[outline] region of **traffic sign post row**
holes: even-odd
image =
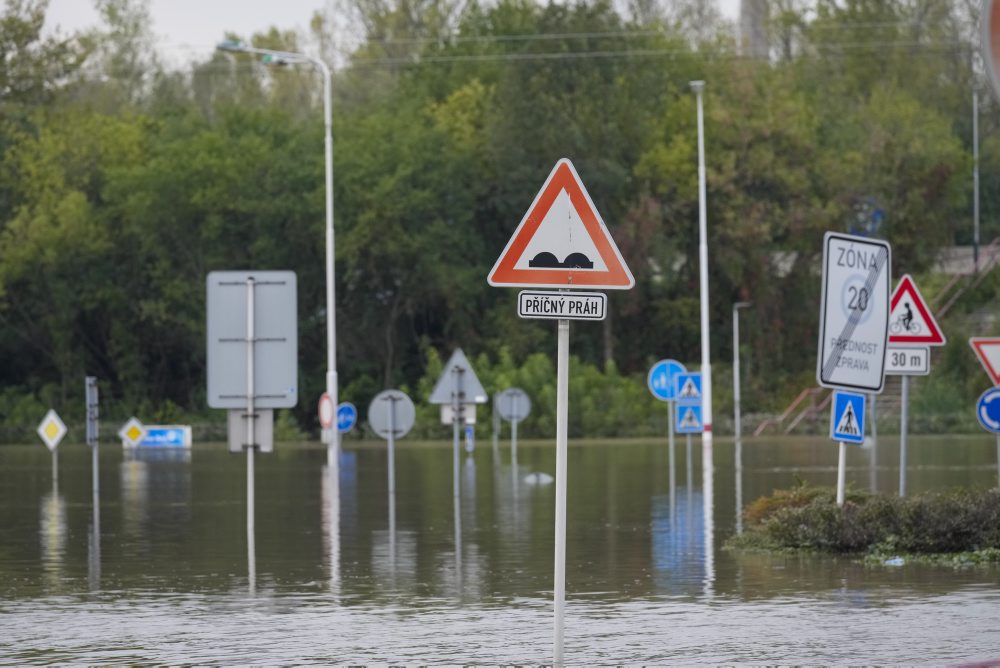
[[[676,376],[687,371],[682,363],[672,359],[664,359],[657,362],[651,367],[647,377],[647,386],[651,393],[656,399],[666,402],[668,406],[668,449],[670,484],[671,494],[675,488],[675,456],[674,403],[676,395]],[[674,508],[674,500],[671,496],[671,508]]]
[[[634,279],[572,163],[567,159],[561,159],[555,165],[488,275],[489,284],[498,287],[542,288],[631,289],[634,285]],[[557,319],[556,465],[555,549],[554,570],[554,628],[553,657],[555,665],[563,664],[563,625],[565,597],[565,559],[568,411],[569,320],[572,314],[569,309],[556,311],[552,305],[560,297],[548,296],[526,310],[519,298],[519,316]],[[596,301],[589,295],[574,297],[559,292],[567,299],[588,307]]]

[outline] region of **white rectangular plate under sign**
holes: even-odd
[[[928,375],[930,370],[929,363],[930,352],[929,347],[906,347],[888,346],[885,369],[886,375]]]
[[[603,320],[606,315],[607,295],[602,293],[526,291],[521,291],[518,296],[518,314],[521,318],[540,319]]]
[[[880,393],[883,389],[889,313],[891,260],[890,245],[884,241],[830,232],[824,236],[823,263],[823,284],[817,378],[821,386],[852,391]]]

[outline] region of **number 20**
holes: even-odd
[[[851,294],[848,306],[848,309],[864,311],[866,310],[869,302],[869,296],[867,288],[857,288],[852,286],[847,289]]]

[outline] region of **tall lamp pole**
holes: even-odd
[[[703,448],[712,448],[712,388],[709,343],[709,312],[707,232],[706,179],[704,140],[703,98],[704,81],[691,81],[690,85],[697,99],[699,202],[699,242],[701,353],[703,444]]]
[[[323,76],[324,92],[326,211],[325,243],[326,269],[327,360],[326,391],[330,398],[336,415],[338,404],[338,380],[336,368],[336,325],[335,302],[334,260],[333,191],[333,160],[331,74],[329,67],[320,59],[300,53],[257,48],[235,40],[225,40],[216,47],[228,52],[258,54],[264,56],[264,63],[279,65],[302,63],[309,63],[318,69]],[[328,457],[334,457],[339,448],[339,432],[335,421],[326,434],[329,447]]]

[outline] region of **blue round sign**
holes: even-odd
[[[686,373],[686,369],[682,363],[672,359],[659,360],[650,370],[647,379],[648,387],[653,396],[662,401],[675,401],[675,378],[678,374]]]
[[[337,428],[339,433],[347,433],[353,428],[357,421],[358,413],[356,408],[351,402],[343,402],[338,407],[336,416]]]
[[[995,433],[1000,433],[1000,387],[994,387],[984,392],[979,398],[976,411],[979,422],[986,430]]]

